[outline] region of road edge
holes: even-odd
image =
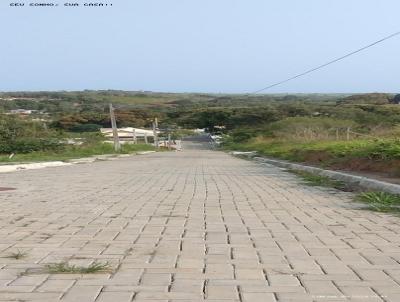
[[[253,160],[260,163],[270,164],[278,167],[295,170],[309,172],[317,175],[322,176],[328,177],[336,180],[345,182],[353,186],[358,187],[367,191],[382,191],[394,194],[400,194],[400,185],[394,184],[387,182],[382,181],[367,177],[355,175],[348,173],[330,170],[328,170],[307,165],[269,158],[257,156],[251,152],[244,152],[245,154],[239,154],[242,152],[230,152],[234,156],[241,157],[245,157]]]

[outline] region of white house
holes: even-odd
[[[137,139],[144,139],[146,135],[149,138],[153,138],[154,134],[152,130],[143,129],[130,127],[126,127],[124,128],[118,128],[118,136],[121,141],[129,141],[133,140],[134,136],[134,130]],[[101,128],[100,130],[102,134],[104,134],[106,137],[111,138],[113,137],[113,132],[112,128]]]

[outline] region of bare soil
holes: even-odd
[[[400,160],[379,160],[367,158],[335,158],[327,152],[322,151],[320,152],[311,152],[304,155],[304,162],[307,164],[320,166],[334,170],[348,172],[356,175],[368,177],[396,184],[400,184]]]

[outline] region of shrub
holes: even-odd
[[[325,117],[290,117],[270,124],[266,129],[272,132],[273,136],[281,139],[300,140],[328,139],[336,137],[336,129],[340,129],[340,134],[343,135],[343,129],[350,127],[356,127],[357,124],[349,120],[344,120]]]
[[[58,151],[63,148],[63,144],[55,139],[51,139],[29,138],[19,138],[15,140],[1,141],[0,144],[0,153],[4,154],[17,153],[27,153],[35,151],[47,151],[51,150],[54,151]]]
[[[80,124],[73,126],[70,130],[73,132],[98,132],[102,126],[97,124]]]
[[[237,130],[236,130],[231,133],[232,141],[235,143],[239,143],[247,141],[253,137],[254,135],[254,131],[243,129],[244,130],[239,129]]]

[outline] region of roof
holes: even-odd
[[[136,136],[141,137],[145,136],[146,133],[149,137],[153,136],[153,131],[151,130],[136,128],[130,127],[126,127],[124,128],[119,128],[117,129],[119,138],[120,137],[133,137],[133,133],[134,129],[135,131]],[[101,128],[100,131],[107,136],[112,136],[113,132],[112,128]]]

